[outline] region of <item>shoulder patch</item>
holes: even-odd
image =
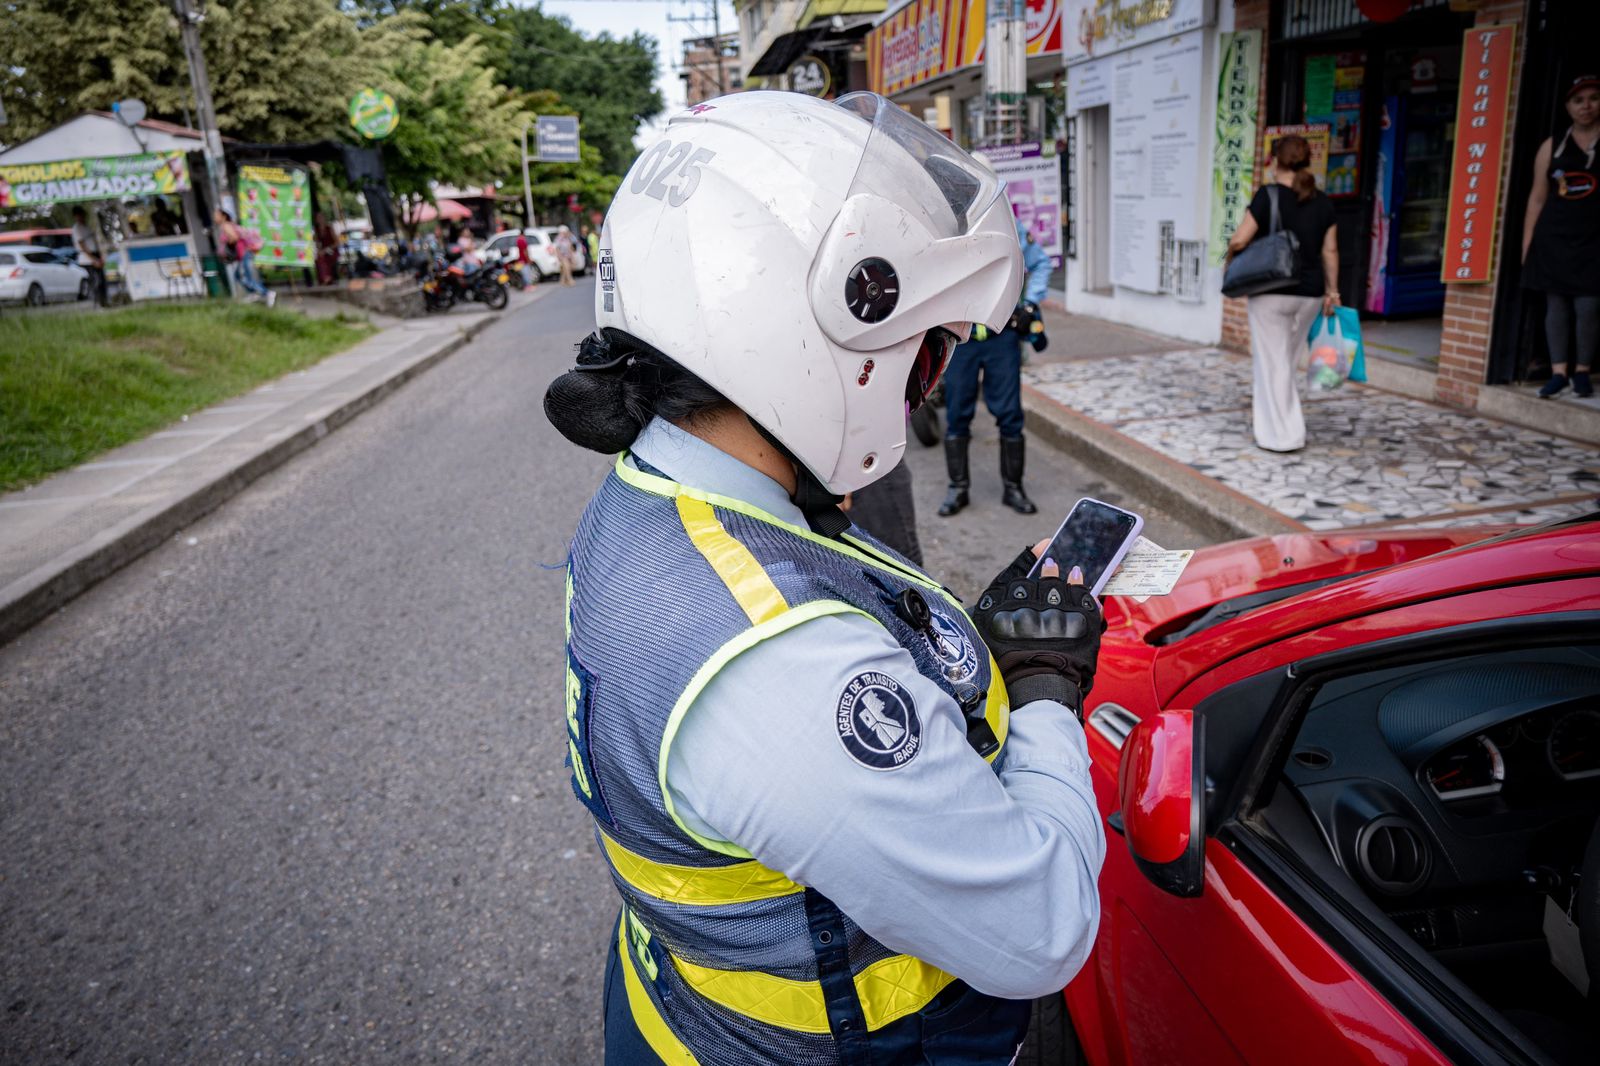
[[[872,770],[893,770],[905,765],[915,757],[921,746],[921,726],[911,694],[895,679],[877,672],[864,672],[853,678],[846,686],[837,704],[836,725],[841,743],[852,759]]]

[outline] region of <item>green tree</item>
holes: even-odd
[[[458,44],[470,37],[477,37],[486,48],[486,64],[500,71],[507,70],[510,32],[505,20],[514,10],[506,0],[340,0],[341,9],[354,16],[362,26],[376,25],[391,17],[410,14],[425,18],[430,35],[448,45]]]
[[[498,21],[511,35],[506,73],[508,86],[526,91],[541,89],[556,92],[569,110],[579,115],[582,141],[599,149],[602,169],[617,176],[626,172],[636,153],[632,140],[640,125],[657,116],[665,105],[655,83],[659,59],[656,39],[640,32],[620,40],[605,32],[588,39],[574,29],[566,18],[545,15],[538,7],[513,10]]]
[[[364,29],[331,0],[235,0],[208,4],[200,32],[221,131],[241,140],[273,142],[319,139],[342,131],[349,97],[374,74],[386,54],[423,34],[424,19],[416,13],[376,20]],[[189,74],[172,8],[161,0],[6,0],[0,7],[0,94],[11,121],[2,134],[11,144],[38,134],[88,109],[107,109],[117,98],[136,97],[145,101],[152,116],[179,121],[194,104]]]
[[[477,184],[510,178],[519,171],[520,133],[531,117],[520,94],[513,93],[497,82],[495,71],[483,63],[487,48],[471,36],[452,46],[438,40],[405,42],[385,63],[374,84],[395,96],[401,118],[393,134],[383,144],[390,189],[400,203],[411,207],[431,198],[430,183]],[[547,94],[538,101],[551,107],[555,100]]]

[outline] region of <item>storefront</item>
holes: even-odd
[[[1220,259],[1213,224],[1213,162],[1217,106],[1219,31],[1231,28],[1233,5],[1224,0],[1220,17],[1212,0],[1143,0],[1121,4],[1102,0],[1069,0],[1066,6],[1066,111],[1068,124],[1067,249],[1064,294],[1067,310],[1205,343],[1216,343],[1221,332]],[[1242,137],[1253,146],[1254,117],[1249,118]],[[1255,100],[1254,69],[1244,97]]]
[[[992,143],[984,89],[985,34],[988,11],[987,0],[914,0],[891,7],[866,38],[868,84],[968,148]],[[1058,136],[1064,0],[1031,0],[1026,6],[1026,81],[1028,88],[1021,117],[1023,140],[1054,143]]]
[[[1543,294],[1522,289],[1522,237],[1535,154],[1543,141],[1566,131],[1565,90],[1575,76],[1597,72],[1594,42],[1600,39],[1600,4],[1531,0],[1235,0],[1237,25],[1266,34],[1258,163],[1269,153],[1274,132],[1296,126],[1326,145],[1324,187],[1338,209],[1342,301],[1362,311],[1368,354],[1378,360],[1376,382],[1397,390],[1600,441],[1600,401],[1540,403],[1531,399],[1533,386],[1549,375]],[[1225,301],[1224,342],[1247,346],[1243,301]]]

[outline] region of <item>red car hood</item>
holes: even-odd
[[[1143,689],[1162,707],[1191,680],[1214,665],[1291,634],[1385,607],[1543,575],[1600,570],[1600,520],[1532,532],[1429,560],[1433,556],[1507,533],[1509,527],[1482,526],[1462,529],[1287,534],[1233,542],[1198,550],[1172,594],[1138,603],[1123,596],[1106,599],[1108,626],[1100,668],[1119,693],[1138,700]],[[1176,636],[1219,604],[1242,596],[1320,581],[1332,582],[1204,628],[1189,636]]]

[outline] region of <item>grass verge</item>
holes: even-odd
[[[95,312],[51,314],[7,314],[0,318],[0,492],[20,488],[169,425],[184,415],[239,394],[278,376],[313,364],[369,335],[374,329],[363,321],[344,317],[317,319],[251,304],[213,301],[202,304],[150,306]]]

